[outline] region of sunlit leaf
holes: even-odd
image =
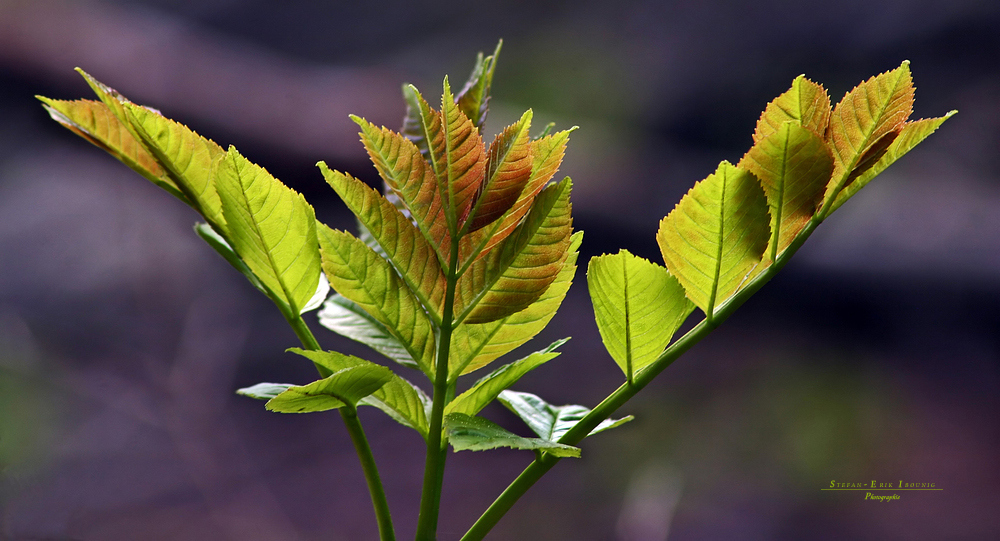
[[[338,294],[334,294],[327,299],[318,315],[320,324],[329,329],[341,335],[364,344],[385,356],[405,366],[419,369],[419,365],[414,361],[410,353],[388,328],[369,314],[356,303]]]
[[[657,239],[668,270],[682,284],[689,299],[711,319],[716,309],[737,291],[760,261],[770,236],[770,220],[767,201],[760,185],[754,175],[723,161],[716,172],[695,185],[660,223]]]
[[[432,322],[419,301],[388,262],[357,238],[343,231],[335,231],[324,225],[320,225],[317,230],[321,249],[322,265],[331,285],[337,292],[357,304],[383,326],[406,350],[424,373],[433,374],[434,343],[434,330]]]
[[[357,406],[367,405],[378,408],[398,422],[415,430],[425,438],[427,434],[426,410],[429,409],[430,400],[425,393],[408,381],[389,371],[390,376],[381,387],[356,401]],[[350,368],[373,366],[379,366],[363,359],[333,351],[319,351],[290,348],[289,351],[305,357],[334,373]]]
[[[634,374],[654,361],[668,344],[676,331],[694,308],[680,284],[665,268],[623,250],[617,254],[597,256],[591,259],[588,266],[587,281],[598,327],[605,346],[631,383]]]
[[[453,331],[450,353],[452,361],[451,377],[469,373],[485,366],[494,360],[525,343],[539,333],[549,322],[555,314],[566,295],[575,274],[579,248],[582,241],[583,231],[578,231],[572,235],[567,259],[556,279],[545,291],[540,298],[525,309],[499,320],[483,324],[463,324]]]
[[[231,147],[218,169],[217,186],[233,249],[262,283],[297,315],[305,310],[313,299],[320,282],[321,267],[316,234],[316,222],[313,209],[302,196],[273,177],[263,168],[250,162]]]
[[[144,177],[186,203],[191,204],[162,167],[129,130],[108,108],[104,103],[90,100],[63,101],[36,96],[43,103],[51,118],[103,150],[107,152]]]
[[[835,164],[832,178],[826,190],[825,201],[835,199],[843,189],[864,172],[865,166],[871,167],[878,161],[873,155],[888,148],[885,137],[894,138],[897,131],[912,113],[914,90],[908,62],[903,62],[899,68],[873,77],[859,85],[845,96],[833,111],[827,136],[833,155]],[[883,148],[875,147],[881,143]],[[877,152],[872,153],[873,146]]]
[[[467,217],[486,170],[486,158],[483,141],[477,128],[456,104],[446,77],[444,84],[441,113],[445,144],[443,162],[435,166],[439,187],[444,195],[446,215],[451,235],[456,235]]]
[[[558,275],[567,255],[572,229],[570,194],[572,183],[568,177],[561,182],[545,189],[537,198],[529,214],[505,242],[487,256],[473,263],[459,279],[456,296],[457,320],[469,323],[484,323],[502,318],[526,308],[540,297]]]
[[[511,234],[531,208],[535,198],[552,178],[561,164],[570,135],[576,128],[552,134],[531,142],[532,168],[531,176],[512,207],[499,219],[461,239],[460,258],[463,264],[471,258],[483,257]]]
[[[557,442],[591,410],[581,405],[571,405],[555,406],[550,404],[536,395],[529,393],[506,390],[501,393],[498,398],[500,402],[519,417],[543,440]],[[589,436],[620,426],[634,419],[632,415],[617,419],[606,419],[590,432]]]
[[[237,389],[236,394],[260,400],[269,400],[277,396],[289,388],[295,386],[292,384],[285,384],[262,382],[249,387]]]
[[[494,449],[502,447],[525,450],[542,451],[558,457],[580,457],[580,449],[575,447],[544,440],[539,438],[526,438],[516,435],[485,419],[459,413],[454,413],[445,416],[444,423],[448,439],[456,452],[466,450],[478,451]]]
[[[447,405],[445,409],[445,413],[462,413],[470,415],[474,415],[491,402],[503,391],[518,381],[523,375],[560,355],[555,350],[570,339],[565,338],[550,344],[547,348],[533,353],[521,359],[502,366],[477,381],[471,388],[464,392]]]
[[[225,237],[230,237],[222,212],[222,207],[214,180],[217,169],[227,153],[214,142],[199,135],[182,124],[167,118],[152,110],[126,102],[125,108],[129,121],[145,145],[188,199],[195,204],[197,210]]]
[[[363,398],[376,391],[392,379],[393,373],[387,368],[369,363],[369,364],[345,368],[338,371],[327,377],[303,386],[291,386],[267,402],[265,406],[268,410],[283,413],[303,413],[323,411],[342,407],[347,404],[354,406]]]
[[[385,128],[378,128],[363,119],[351,116],[361,128],[361,139],[373,163],[392,193],[398,197],[415,220],[421,233],[438,254],[440,261],[446,262],[449,256],[450,238],[444,212],[443,196],[438,187],[438,182],[433,170],[425,161],[417,147],[403,136]]]
[[[478,54],[476,63],[470,76],[462,89],[456,96],[456,100],[460,108],[472,121],[477,128],[482,128],[487,117],[490,95],[490,91],[496,63],[502,44],[502,39],[497,45],[493,54],[484,58],[482,53]]]
[[[831,208],[831,212],[838,208],[858,191],[866,185],[876,176],[935,131],[946,120],[957,112],[952,111],[941,117],[908,122],[902,126],[892,143],[874,166],[868,169],[842,191]]]
[[[319,166],[325,178],[360,221],[366,230],[381,247],[383,255],[390,261],[408,287],[421,302],[435,323],[439,325],[446,284],[445,277],[434,250],[409,219],[377,192],[358,180],[337,171],[331,170],[321,161]]]
[[[760,180],[768,201],[771,220],[771,236],[765,258],[767,262],[773,261],[787,248],[816,212],[823,199],[824,192],[833,170],[833,157],[823,140],[812,131],[791,121],[783,124],[769,135],[759,140],[741,160],[739,167],[750,171]]]
[[[480,229],[504,215],[514,204],[530,179],[533,165],[529,132],[532,113],[530,110],[523,114],[519,121],[503,130],[492,142],[487,153],[486,174],[477,194],[472,212],[470,213],[468,231],[474,231]]]
[[[786,121],[795,121],[800,126],[822,136],[826,131],[831,113],[831,102],[828,94],[822,86],[807,79],[801,74],[794,80],[790,89],[776,98],[768,104],[758,121],[753,138],[755,144],[778,131]]]

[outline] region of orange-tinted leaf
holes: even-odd
[[[444,84],[441,113],[445,145],[445,149],[443,174],[435,168],[438,175],[439,188],[444,195],[445,209],[450,234],[457,235],[468,215],[475,196],[484,177],[486,166],[486,159],[483,142],[477,128],[456,104],[446,77]]]
[[[472,121],[475,126],[481,129],[485,122],[488,110],[491,86],[496,63],[502,44],[502,39],[498,44],[493,54],[484,58],[483,53],[478,54],[476,63],[470,76],[462,90],[456,96],[456,101],[459,107]]]
[[[478,191],[468,227],[469,232],[478,230],[499,218],[511,208],[530,179],[533,165],[529,132],[532,113],[530,109],[522,115],[521,119],[498,134],[489,147],[486,166],[486,176]]]
[[[846,95],[835,108],[831,117],[827,138],[835,160],[834,172],[825,194],[826,204],[830,204],[849,183],[862,172],[855,172],[863,158],[885,137],[900,128],[912,112],[914,90],[908,62],[903,62],[899,68],[873,77],[862,83]],[[869,160],[872,165],[878,160]]]
[[[801,75],[794,80],[790,89],[776,98],[768,104],[757,123],[753,139],[755,144],[779,130],[786,121],[796,121],[804,128],[811,130],[821,137],[825,133],[831,114],[831,106],[830,99],[825,89],[820,85],[811,81]]]

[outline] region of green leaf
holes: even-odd
[[[555,350],[570,339],[565,338],[550,344],[547,348],[533,353],[521,359],[502,366],[480,379],[469,389],[457,397],[445,407],[445,413],[462,413],[470,415],[474,415],[495,399],[503,391],[518,381],[525,374],[560,355]]]
[[[389,369],[371,363],[364,365],[344,368],[327,377],[303,386],[291,386],[267,402],[266,406],[267,410],[283,413],[303,413],[323,411],[339,408],[345,405],[355,406],[360,400],[376,391],[392,379],[393,374]]]
[[[239,395],[261,400],[269,400],[277,396],[289,388],[295,386],[292,384],[285,384],[262,382],[249,387],[239,389],[235,392]]]
[[[275,300],[284,303],[297,315],[317,305],[314,297],[320,287],[321,267],[316,232],[316,222],[313,209],[302,196],[273,177],[263,168],[249,161],[231,147],[218,169],[217,185],[232,247],[262,284],[276,296]]]
[[[337,171],[332,171],[322,162],[318,162],[322,174],[381,248],[385,258],[392,264],[406,285],[418,298],[437,326],[440,322],[446,286],[446,280],[433,247],[428,243],[409,219],[377,192],[358,180]]]
[[[341,335],[364,344],[399,364],[412,368],[421,369],[400,341],[396,338],[388,328],[369,314],[356,303],[339,294],[334,294],[327,299],[318,315],[320,324],[329,329]]]
[[[486,159],[483,141],[477,128],[455,103],[447,78],[445,78],[441,112],[444,141],[444,153],[436,162],[432,161],[445,204],[445,214],[448,221],[449,232],[453,237],[457,235],[467,217],[476,194],[485,174]]]
[[[144,177],[189,205],[191,203],[156,160],[104,103],[88,100],[63,101],[36,96],[53,119],[75,133],[113,156]]]
[[[583,232],[579,231],[572,235],[567,258],[555,281],[549,286],[538,300],[525,309],[499,320],[483,324],[461,324],[452,333],[451,355],[452,363],[450,378],[454,379],[460,374],[467,374],[485,366],[494,360],[525,343],[536,335],[549,323],[563,301],[575,275],[578,252],[582,240]]]
[[[500,39],[493,54],[484,58],[483,53],[479,53],[473,70],[463,89],[457,94],[456,99],[459,107],[472,121],[476,127],[481,129],[485,122],[487,116],[490,96],[490,91],[496,63],[502,44]]]
[[[390,190],[403,204],[417,224],[418,228],[427,241],[436,251],[441,262],[446,262],[450,254],[450,240],[442,195],[438,188],[438,181],[433,169],[425,161],[416,145],[402,136],[385,128],[378,128],[360,117],[351,116],[361,129],[361,139],[374,165]]]
[[[597,256],[591,259],[588,266],[587,281],[598,327],[606,348],[631,383],[634,374],[653,362],[668,344],[676,331],[694,308],[680,284],[665,268],[623,250],[617,254]]]
[[[381,387],[366,396],[359,398],[355,404],[359,406],[364,405],[378,408],[398,422],[415,430],[426,439],[428,427],[426,413],[429,408],[430,400],[425,393],[408,381],[389,371],[390,376]],[[363,359],[333,351],[317,351],[290,347],[289,351],[310,359],[316,364],[336,373],[349,368],[379,366]]]
[[[537,300],[557,277],[567,257],[572,227],[570,195],[572,183],[568,177],[564,181],[545,189],[536,199],[531,211],[512,236],[488,256],[474,262],[459,279],[456,292],[456,320],[471,323],[484,323],[497,320],[524,309]]]
[[[781,129],[785,122],[794,121],[800,126],[822,136],[825,132],[829,123],[831,112],[831,104],[829,96],[822,86],[807,79],[801,74],[793,82],[791,88],[768,104],[757,123],[753,139],[755,144],[765,139]]]
[[[877,162],[863,173],[840,193],[831,209],[831,213],[839,207],[890,165],[908,152],[936,130],[946,120],[952,116],[958,111],[952,111],[941,117],[908,122],[902,126],[898,135]]]
[[[433,323],[417,298],[398,275],[389,262],[378,255],[360,240],[345,232],[333,230],[321,224],[318,231],[323,267],[332,287],[343,296],[356,303],[373,318],[384,326],[406,350],[410,356],[426,374],[433,374],[434,345],[435,341]]]
[[[885,151],[892,139],[910,115],[912,111],[914,92],[908,61],[904,61],[899,68],[870,78],[845,95],[833,110],[827,137],[835,162],[834,172],[825,194],[826,204],[831,204],[844,188],[878,161],[877,155]]]
[[[833,170],[833,157],[823,140],[811,130],[802,127],[790,120],[769,135],[757,141],[740,162],[739,167],[751,172],[760,180],[768,201],[771,218],[771,236],[765,258],[768,263],[773,262],[792,242],[800,231],[804,229],[822,202],[825,189]]]
[[[139,138],[168,174],[176,186],[216,230],[229,239],[229,234],[223,214],[220,198],[214,181],[217,169],[227,153],[216,143],[199,135],[182,124],[167,118],[153,110],[127,102],[124,106],[128,121]]]
[[[454,413],[445,416],[444,423],[448,439],[455,451],[471,450],[476,451],[487,450],[505,447],[516,449],[542,451],[558,457],[580,457],[580,449],[578,448],[537,438],[526,438],[518,436],[485,419],[459,413]]]
[[[753,175],[726,162],[722,162],[716,172],[695,185],[660,223],[657,239],[668,270],[682,284],[689,299],[705,313],[710,321],[713,317],[716,309],[740,289],[749,274],[760,262],[770,236],[768,204],[761,186]]]
[[[483,257],[515,231],[523,218],[531,209],[536,197],[552,178],[561,164],[570,135],[575,128],[546,136],[531,142],[530,151],[533,160],[531,176],[515,202],[503,217],[463,237],[460,244],[460,259],[464,266],[469,260]]]
[[[505,214],[516,202],[531,176],[533,163],[529,133],[532,111],[528,110],[518,122],[504,129],[492,142],[487,153],[486,175],[475,198],[475,203],[469,217],[469,232],[478,230],[495,221]]]
[[[557,442],[575,425],[592,410],[580,405],[572,405],[554,406],[534,394],[507,390],[501,393],[498,397],[500,402],[519,417],[543,440]],[[588,436],[618,427],[634,419],[632,415],[619,419],[607,419],[601,422]]]

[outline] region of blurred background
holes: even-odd
[[[858,82],[910,60],[917,91],[914,118],[960,113],[827,220],[778,278],[618,413],[636,415],[633,423],[583,443],[583,460],[565,460],[528,493],[494,531],[490,539],[615,540],[805,539],[972,540],[1000,538],[1000,479],[998,406],[1000,330],[1000,3],[990,0],[702,1],[343,2],[236,0],[0,0],[0,540],[359,540],[377,537],[364,482],[347,435],[335,414],[277,415],[232,391],[262,381],[306,383],[316,376],[310,364],[283,350],[298,344],[275,309],[193,233],[194,212],[48,118],[33,94],[70,100],[91,95],[74,66],[256,161],[312,201],[320,218],[334,227],[353,228],[352,219],[313,166],[319,160],[376,183],[348,113],[398,129],[404,109],[398,88],[406,80],[434,97],[445,74],[464,82],[477,51],[490,52],[503,37],[487,137],[533,107],[536,125],[576,126],[561,173],[573,177],[575,226],[586,232],[575,286],[557,317],[531,346],[573,335],[560,356],[515,386],[555,402],[594,405],[621,383],[621,373],[603,349],[586,292],[584,269],[590,256],[623,248],[657,261],[656,222],[723,158],[735,163],[749,146],[759,111],[802,73],[827,87],[835,103]],[[449,454],[440,539],[457,539],[532,457],[524,451]],[[414,532],[424,456],[420,437],[372,409],[361,412],[382,473],[401,540]],[[832,481],[867,482],[934,482],[941,492],[904,492],[894,503],[866,503],[863,492],[822,492]],[[308,318],[323,346],[377,360],[377,355],[322,328]],[[524,435],[527,431],[501,407],[489,407],[483,414]]]

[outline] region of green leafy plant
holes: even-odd
[[[583,438],[629,422],[631,416],[612,420],[611,415],[689,348],[707,335],[780,270],[818,225],[878,174],[937,129],[949,116],[909,122],[914,91],[908,63],[863,82],[833,107],[824,88],[800,75],[789,90],[768,104],[755,127],[752,147],[736,165],[726,162],[692,188],[662,221],[656,234],[665,267],[623,251],[593,258],[588,264],[588,285],[601,338],[625,381],[596,407],[551,404],[536,395],[510,390],[524,374],[558,356],[565,338],[521,359],[497,367],[459,393],[459,381],[533,338],[550,321],[565,297],[574,276],[583,232],[573,232],[570,178],[554,181],[572,130],[554,131],[551,125],[533,137],[530,109],[486,145],[482,137],[499,47],[491,56],[478,55],[471,77],[456,94],[445,77],[439,110],[434,108],[414,86],[403,86],[407,112],[400,133],[351,116],[385,187],[381,192],[320,162],[321,175],[357,218],[358,234],[335,230],[317,221],[310,203],[231,147],[225,149],[154,110],[134,103],[79,69],[100,101],[39,98],[52,117],[199,212],[206,222],[195,225],[196,233],[273,302],[299,337],[302,347],[287,350],[313,362],[320,378],[307,384],[261,383],[236,392],[265,401],[270,412],[297,413],[338,410],[355,445],[369,488],[382,540],[396,538],[376,464],[356,411],[361,406],[375,407],[422,436],[427,454],[416,539],[435,539],[448,443],[457,451],[506,447],[534,451],[534,459],[462,538],[482,539],[520,496],[563,457],[580,457]],[[302,315],[319,307],[320,325],[368,346],[385,357],[429,378],[431,395],[386,366],[321,348]],[[537,437],[522,437],[476,415],[496,399],[522,419]],[[676,341],[674,335],[697,307],[705,317]]]

